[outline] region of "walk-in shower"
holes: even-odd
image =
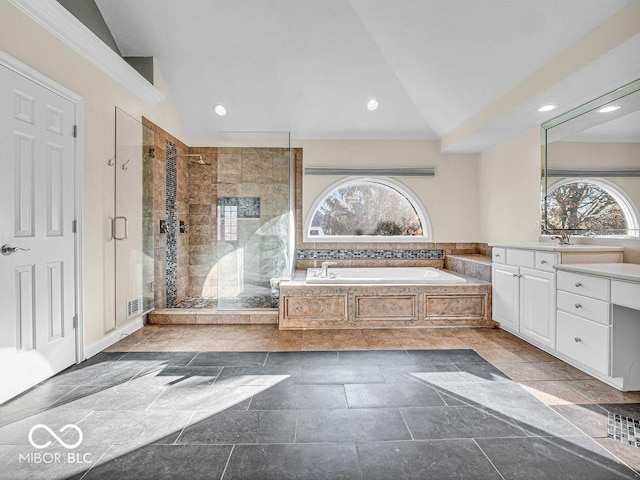
[[[218,137],[222,147],[187,147],[165,140],[166,196],[164,218],[159,218],[159,245],[165,244],[165,257],[156,261],[164,262],[164,274],[158,277],[164,295],[157,295],[157,308],[236,310],[259,309],[273,309],[278,307],[278,287],[281,279],[290,277],[293,264],[293,212],[292,161],[289,132],[220,132]]]

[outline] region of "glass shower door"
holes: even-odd
[[[153,173],[152,169],[153,149],[153,132],[142,125],[139,121],[116,107],[115,170],[115,213],[112,220],[112,238],[115,250],[115,321],[116,325],[132,319],[153,308],[154,266],[153,205]]]
[[[220,135],[228,146],[218,148],[218,176],[216,210],[217,222],[216,242],[218,285],[218,309],[227,310],[278,308],[279,281],[291,276],[293,253],[293,240],[291,172],[292,161],[289,132],[226,132]]]

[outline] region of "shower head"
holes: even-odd
[[[207,165],[205,166],[211,165],[210,163],[206,163],[203,159],[203,158],[201,154],[176,154],[176,157],[189,157],[189,163],[197,165]]]

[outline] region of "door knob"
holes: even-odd
[[[2,255],[7,256],[11,255],[17,251],[28,251],[31,249],[18,247],[13,247],[7,244],[4,244],[0,249],[0,253],[2,253]]]

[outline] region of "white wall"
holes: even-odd
[[[84,123],[79,130],[84,140],[83,165],[84,170],[82,227],[84,244],[83,255],[84,329],[85,345],[95,343],[105,336],[105,325],[111,324],[114,313],[114,253],[113,242],[109,240],[109,217],[113,215],[114,198],[113,167],[107,167],[106,160],[114,156],[114,122],[116,105],[138,119],[142,114],[179,138],[184,138],[183,128],[158,70],[155,75],[156,85],[168,97],[154,108],[149,107],[123,87],[77,54],[5,0],[0,0],[0,17],[2,24],[0,31],[0,48],[28,65],[80,95],[84,98]]]
[[[539,235],[540,201],[541,195],[540,178],[541,168],[540,127],[534,127],[523,134],[486,150],[480,154],[478,183],[479,187],[479,205],[480,228],[478,242],[537,242]]]
[[[436,167],[436,177],[396,177],[395,180],[405,185],[415,193],[426,208],[432,224],[434,242],[476,242],[479,234],[479,214],[477,181],[478,169],[478,156],[469,154],[440,154],[438,141],[390,141],[304,140],[294,142],[294,147],[302,147],[304,167],[369,167],[373,168],[396,167]],[[326,188],[341,178],[333,176],[304,176],[303,181],[303,221],[306,222],[310,209],[317,198]]]

